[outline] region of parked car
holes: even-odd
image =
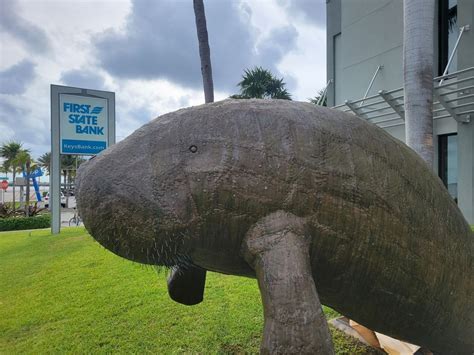
[[[61,191],[64,195],[69,196],[74,196],[75,194],[75,188],[73,187],[69,187],[71,188],[65,189],[66,188],[61,189]]]
[[[61,191],[60,196],[61,196],[60,199],[61,206],[64,208],[66,207],[66,198],[65,196]],[[49,203],[50,193],[48,192],[44,198],[45,203],[45,207],[47,208],[49,207]]]

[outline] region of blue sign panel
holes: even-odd
[[[42,172],[41,168],[37,168],[35,171],[31,172],[29,176],[27,177],[31,178],[34,178],[43,176],[43,170]],[[26,177],[26,173],[24,173],[24,177]]]
[[[94,97],[70,94],[60,94],[59,105],[60,127],[60,154],[74,154],[95,155],[108,147],[108,103],[107,99]]]

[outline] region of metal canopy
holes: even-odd
[[[433,111],[433,116],[434,120],[450,117],[454,118],[457,122],[469,122],[474,116],[474,67],[470,67],[450,74],[437,77],[433,79],[434,90]],[[404,124],[404,95],[403,88],[399,88],[391,91],[381,90],[378,94],[355,100],[348,100],[343,104],[332,107],[347,112],[351,112],[362,118],[367,120],[383,128],[387,128]]]

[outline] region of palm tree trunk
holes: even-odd
[[[433,99],[433,42],[434,12],[435,0],[404,0],[404,41],[403,52],[404,74],[405,120],[406,143],[420,155],[431,168],[433,164],[433,115],[432,111]]]
[[[27,174],[26,181],[26,194],[25,209],[25,213],[26,217],[29,217],[29,212],[30,192],[30,179],[29,177],[31,172],[30,171],[30,167],[31,163],[30,160],[27,160],[26,165],[26,176]]]
[[[63,170],[63,186],[62,189],[60,188],[61,192],[62,190],[63,189],[65,189],[67,185],[67,172],[68,172],[67,170]]]
[[[214,101],[214,95],[212,73],[211,61],[210,56],[210,49],[208,40],[208,36],[206,20],[204,7],[203,0],[193,0],[194,9],[196,25],[199,47],[199,51],[201,63],[201,69],[203,80],[204,91],[205,99],[205,103],[209,103]]]

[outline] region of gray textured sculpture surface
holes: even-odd
[[[261,350],[265,353],[332,353],[331,340],[320,302],[372,329],[442,353],[471,354],[474,348],[474,236],[459,210],[440,181],[414,152],[379,128],[351,115],[309,104],[281,100],[226,100],[221,102],[180,110],[157,118],[82,166],[78,178],[78,205],[87,229],[98,242],[118,255],[138,262],[173,267],[169,287],[171,298],[186,304],[201,302],[206,270],[257,278],[264,306],[265,325]]]

